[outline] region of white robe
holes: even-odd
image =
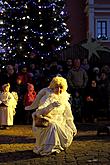
[[[68,102],[69,98],[69,94],[67,92],[63,92],[59,97],[54,94],[51,93],[51,89],[50,91],[47,87],[47,92],[45,88],[45,95],[41,98],[40,103],[40,105],[36,111],[32,114],[33,118],[33,131],[36,139],[36,143],[33,151],[38,154],[43,155],[48,155],[52,153],[52,152],[56,152],[58,153],[63,150],[70,146],[73,140],[73,137],[76,135],[77,131],[76,127],[74,123],[74,119],[72,113],[70,103]],[[48,119],[50,123],[49,126],[44,128],[40,127],[35,127],[35,123],[34,118],[35,115],[40,116],[44,116],[44,118]],[[56,101],[57,101],[61,104],[57,107],[53,107],[52,104],[52,103]]]
[[[13,124],[13,117],[15,114],[15,109],[17,104],[17,100],[15,99],[13,94],[9,92],[1,92],[0,95],[0,104],[2,103],[4,103],[5,106],[2,106],[0,105],[0,125],[12,126]]]

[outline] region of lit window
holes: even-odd
[[[108,39],[107,34],[107,21],[97,21],[97,39],[107,40]]]

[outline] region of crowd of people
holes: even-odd
[[[86,58],[82,60],[78,58],[73,59],[69,58],[65,61],[58,61],[56,58],[50,61],[45,59],[43,62],[38,63],[34,61],[27,64],[13,64],[9,63],[2,69],[1,67],[0,78],[0,91],[3,92],[3,85],[9,83],[10,85],[10,92],[16,92],[18,96],[18,99],[15,111],[14,120],[14,124],[28,124],[32,123],[32,114],[34,110],[28,111],[25,110],[25,106],[30,105],[34,100],[36,98],[39,91],[46,86],[48,86],[53,77],[59,75],[63,77],[67,80],[68,86],[68,91],[71,95],[70,100],[72,108],[72,112],[74,116],[76,122],[92,122],[96,121],[99,114],[100,108],[103,112],[106,108],[110,113],[110,66],[106,65],[99,67],[96,66],[92,67],[88,62]]]

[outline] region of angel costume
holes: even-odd
[[[74,119],[71,111],[71,107],[69,101],[69,96],[70,96],[67,92],[63,92],[59,95],[54,94],[50,88],[43,88],[35,101],[37,100],[37,104],[39,101],[39,105],[35,112],[32,114],[33,120],[33,130],[36,140],[35,148],[34,148],[33,152],[35,152],[37,154],[44,155],[48,155],[52,153],[52,152],[56,152],[58,153],[63,150],[70,146],[73,140],[73,137],[76,135],[77,131],[76,127],[74,123]],[[34,117],[37,116],[39,117],[42,116],[48,120],[49,120],[49,126],[44,128],[42,127],[36,127],[35,124]],[[37,106],[34,101],[33,106],[30,107],[34,110],[34,106]],[[59,104],[59,106],[57,106],[53,103],[58,102]]]
[[[15,114],[15,109],[17,104],[18,96],[16,92],[1,92],[0,95],[0,125],[3,126],[1,125],[8,126],[12,126],[13,124],[13,117]]]

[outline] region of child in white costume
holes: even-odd
[[[57,77],[59,76],[55,77],[54,77],[50,83],[49,87],[42,89],[38,94],[35,100],[31,106],[25,107],[28,109],[34,109],[37,107],[36,111],[32,114],[33,120],[33,130],[36,140],[36,142],[35,147],[33,151],[37,154],[44,155],[48,155],[54,152],[58,153],[67,148],[70,146],[73,140],[73,137],[77,134],[77,130],[74,121],[69,100],[70,95],[66,92],[67,88],[67,80],[62,77]],[[36,127],[35,122],[36,116],[38,117],[42,117],[49,121],[49,125],[46,127]]]
[[[6,126],[12,126],[13,124],[13,117],[15,114],[15,109],[17,104],[18,96],[16,92],[12,92],[8,91],[10,90],[10,85],[8,82],[6,85],[5,83],[2,87],[3,90],[0,94],[0,124],[1,128],[5,129],[9,127]]]

